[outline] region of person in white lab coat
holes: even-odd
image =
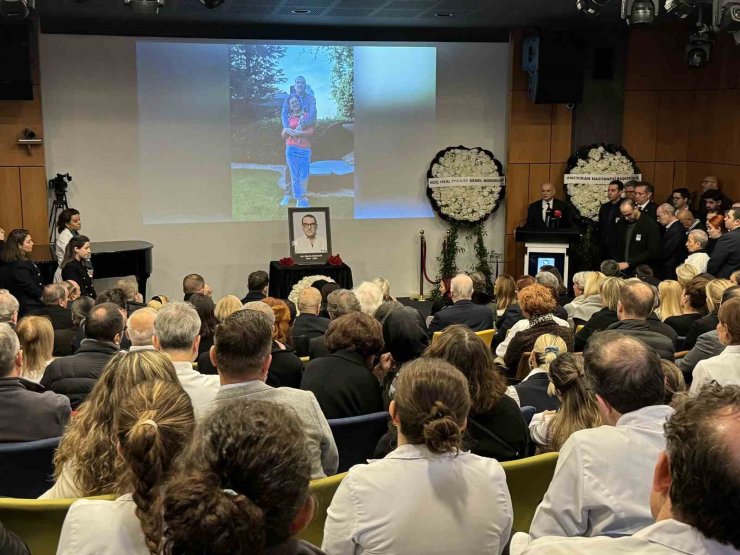
[[[393,423],[398,429],[398,447],[383,459],[352,467],[338,489],[327,512],[322,548],[330,555],[352,555],[370,553],[389,555],[438,555],[501,554],[510,535],[513,517],[511,501],[502,467],[496,460],[459,451],[471,402],[467,381],[464,375],[452,365],[438,358],[424,358],[405,364],[397,378],[395,395],[389,409]]]
[[[664,378],[659,357],[655,351],[639,340],[615,331],[605,331],[593,336],[584,354],[586,375],[591,389],[596,396],[604,426],[575,432],[562,446],[553,478],[542,502],[536,512],[527,538],[526,534],[516,534],[512,541],[511,553],[520,553],[527,541],[546,536],[563,536],[630,535],[652,523],[649,499],[649,487],[656,458],[666,445],[663,426],[674,409],[663,404]]]
[[[697,393],[703,385],[714,381],[722,385],[740,385],[740,298],[734,297],[722,303],[718,315],[719,322],[717,326],[718,340],[727,347],[718,355],[699,362],[693,372],[693,379],[690,390],[692,394]]]
[[[524,555],[623,555],[637,553],[644,555],[724,555],[737,554],[740,549],[740,529],[737,525],[738,503],[740,488],[740,387],[709,384],[696,397],[682,396],[675,413],[665,426],[666,448],[659,456],[655,467],[650,495],[650,506],[655,522],[629,537],[564,538],[546,537],[531,542]]]

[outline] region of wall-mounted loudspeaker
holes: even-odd
[[[577,103],[581,101],[583,93],[584,61],[584,47],[580,40],[568,33],[541,31],[525,37],[522,44],[522,70],[529,72],[529,98],[536,103]]]
[[[18,22],[0,21],[0,100],[33,100],[30,45],[31,41],[32,26],[29,20]]]

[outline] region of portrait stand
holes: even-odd
[[[569,283],[570,278],[569,257],[569,250],[571,243],[579,241],[580,235],[578,231],[570,229],[526,230],[518,227],[515,231],[515,238],[517,242],[524,242],[526,251],[524,257],[523,273],[534,276],[542,265],[551,265],[556,267],[560,272],[565,283]]]
[[[290,250],[290,255],[296,265],[325,264],[331,253],[330,209],[326,207],[318,208],[288,208],[288,215]]]

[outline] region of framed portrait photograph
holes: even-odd
[[[289,208],[288,213],[290,252],[291,257],[296,264],[325,264],[331,252],[330,208],[326,207],[319,208]]]

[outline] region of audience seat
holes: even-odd
[[[529,366],[529,359],[531,355],[531,352],[524,352],[521,357],[517,368],[515,378],[520,381],[528,375],[531,370]]]
[[[536,408],[533,406],[525,406],[520,408],[525,423],[529,426],[533,417],[536,412]]]
[[[486,329],[488,330],[475,331],[476,335],[481,338],[486,345],[490,348],[494,337],[495,337],[496,331],[493,329]],[[445,330],[433,332],[432,342],[434,342]]]
[[[502,462],[502,466],[505,470],[507,482],[513,506],[513,531],[528,532],[536,510],[545,495],[553,476],[559,453],[547,453],[518,460]]]
[[[53,472],[53,456],[61,438],[57,438],[26,442],[0,444],[0,497],[31,498],[37,497],[54,485]]]
[[[312,481],[310,485],[310,492],[316,500],[315,512],[311,523],[297,536],[300,538],[316,546],[321,546],[323,538],[324,527],[327,514],[327,510],[339,485],[346,475],[347,472],[322,479]]]
[[[302,363],[306,364],[307,363],[310,361],[310,356],[302,356],[304,357],[299,357]]]
[[[328,422],[333,434],[339,454],[339,463],[338,472],[346,472],[353,465],[366,463],[368,459],[372,457],[376,446],[379,440],[388,430],[389,413],[384,411],[365,415],[339,419],[330,419]]]
[[[28,546],[33,555],[55,555],[63,522],[70,506],[76,499],[47,500],[29,499],[0,499],[0,521],[11,531],[18,535]],[[115,499],[115,495],[96,497],[96,499]]]

